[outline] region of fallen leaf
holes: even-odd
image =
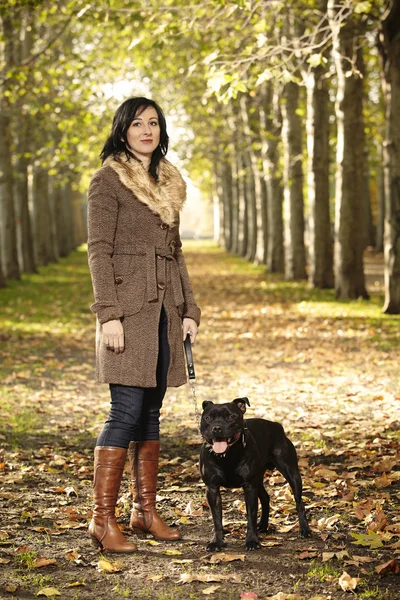
[[[323,552],[322,555],[322,561],[325,562],[335,557],[339,560],[343,560],[344,557],[349,557],[347,550],[342,550],[344,551],[332,552]]]
[[[375,567],[375,571],[380,575],[393,574],[398,574],[400,571],[400,564],[398,560],[396,559],[392,559],[382,564]]]
[[[232,574],[225,575],[211,574],[194,574],[184,573],[180,575],[178,583],[192,583],[193,581],[206,582],[212,582],[229,581],[233,583],[240,583],[241,579],[240,575]]]
[[[80,581],[76,581],[65,585],[64,587],[67,588],[71,588],[76,587],[83,586],[87,585],[85,583]]]
[[[297,594],[288,594],[281,592],[279,592],[279,593],[273,596],[269,596],[264,598],[264,600],[305,600],[305,597]]]
[[[56,588],[52,587],[46,587],[48,588],[43,588],[35,595],[40,596],[44,596],[48,597],[61,596],[61,594]]]
[[[111,563],[104,559],[102,559],[98,561],[97,566],[97,570],[100,572],[119,572],[123,570],[124,565],[121,563],[117,561],[115,563]]]
[[[11,562],[11,559],[1,558],[0,559],[0,564],[7,564]]]
[[[57,563],[56,559],[47,559],[43,557],[40,557],[35,559],[32,566],[35,568],[39,568],[51,565],[53,565],[57,564]]]
[[[162,575],[149,575],[148,577],[147,575],[146,581],[151,581],[155,582],[160,581],[165,577]]]
[[[189,501],[185,508],[185,514],[189,515],[190,516],[201,516],[203,513],[203,508],[201,505],[198,509],[194,508],[192,501]]]
[[[257,599],[258,597],[256,593],[252,592],[242,592],[240,596],[240,599]]]
[[[226,563],[236,561],[238,560],[243,561],[245,560],[245,555],[243,554],[229,554],[225,553],[221,552],[223,553],[217,553],[212,555],[209,560],[208,562],[212,564]]]
[[[345,565],[352,565],[358,567],[360,564],[373,562],[377,561],[374,558],[366,556],[359,556],[353,555],[352,559],[347,561],[345,561]]]
[[[174,549],[164,550],[163,554],[169,556],[173,556],[182,555],[182,552],[178,550]]]
[[[18,585],[13,583],[8,583],[10,584],[6,584],[5,589],[7,592],[12,593],[16,592],[18,588]]]
[[[372,500],[369,498],[367,499],[357,503],[353,503],[353,506],[356,517],[360,520],[364,520],[371,512],[373,508],[373,504]]]
[[[202,590],[202,594],[206,595],[210,595],[216,592],[221,586],[219,585],[213,585],[215,586],[211,586]]]
[[[384,531],[388,525],[388,521],[385,514],[380,507],[377,507],[376,512],[374,517],[370,519],[367,519],[368,526],[367,527],[367,532],[373,532]]]
[[[379,548],[384,545],[381,538],[378,534],[374,532],[370,532],[367,534],[357,534],[351,532],[351,536],[353,537],[355,541],[353,543],[358,545],[367,546],[373,549]]]
[[[315,550],[307,550],[300,552],[297,556],[297,558],[301,560],[312,559],[318,556],[319,552]]]
[[[360,578],[354,577],[356,578],[352,578],[348,573],[344,571],[340,577],[338,581],[339,585],[343,591],[351,591],[355,590],[360,580]]]
[[[383,473],[383,475],[378,478],[375,479],[374,482],[375,487],[380,488],[382,488],[390,486],[392,482],[386,474],[387,473]]]

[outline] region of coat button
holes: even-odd
[[[123,277],[119,276],[115,278],[115,282],[118,286],[119,285],[123,283]]]
[[[165,223],[161,223],[160,226],[160,228],[164,230],[168,228],[168,225]]]
[[[158,283],[157,285],[158,289],[163,290],[165,289],[165,284],[161,283]]]

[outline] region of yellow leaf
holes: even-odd
[[[163,575],[156,575],[150,576],[151,575],[147,576],[146,581],[151,581],[155,582],[160,581],[163,579]]]
[[[44,596],[48,597],[61,596],[61,594],[56,588],[52,587],[47,587],[49,588],[42,588],[37,594],[37,596]]]
[[[355,590],[360,580],[360,578],[352,578],[348,573],[344,571],[340,577],[338,581],[339,585],[343,591],[348,591],[348,590],[352,591]]]
[[[100,559],[102,560],[99,560],[97,566],[97,570],[100,572],[121,572],[124,566],[123,564],[117,561],[113,564],[108,561],[104,559]]]

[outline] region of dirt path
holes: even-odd
[[[249,415],[281,421],[298,450],[313,538],[303,541],[297,535],[293,498],[278,474],[267,474],[266,481],[271,497],[271,529],[260,552],[244,552],[245,518],[242,490],[225,491],[223,497],[228,546],[225,556],[208,554],[204,548],[211,534],[211,521],[197,467],[200,443],[189,388],[169,389],[163,410],[159,508],[165,518],[181,528],[185,539],[175,545],[138,539],[138,553],[133,556],[99,556],[85,533],[91,508],[92,446],[108,408],[108,390],[93,383],[93,319],[87,309],[92,297],[84,253],[78,251],[68,259],[1,293],[0,369],[3,458],[0,462],[0,536],[1,598],[35,598],[40,591],[48,597],[100,600],[119,598],[167,600],[208,597],[216,599],[271,598],[340,599],[349,597],[342,587],[355,586],[354,597],[396,600],[400,559],[400,501],[399,370],[398,318],[380,315],[381,299],[374,294],[371,302],[335,303],[332,292],[311,291],[303,284],[285,283],[210,245],[188,244],[186,253],[196,295],[204,315],[195,354],[198,400],[227,401],[245,394],[250,400]],[[119,522],[127,528],[130,502],[126,478],[119,506]]]

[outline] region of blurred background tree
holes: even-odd
[[[0,131],[3,142],[0,151],[0,242],[1,254],[0,285],[70,252],[85,239],[85,195],[92,172],[100,166],[98,156],[110,128],[112,114],[123,98],[140,94],[153,96],[165,109],[173,136],[172,161],[176,159],[214,211],[214,233],[221,246],[289,279],[307,278],[311,287],[335,288],[338,299],[367,298],[362,257],[367,246],[385,252],[385,311],[400,313],[400,175],[398,103],[400,95],[399,0],[204,0],[131,0],[67,1],[13,0],[0,3],[1,30]]]

